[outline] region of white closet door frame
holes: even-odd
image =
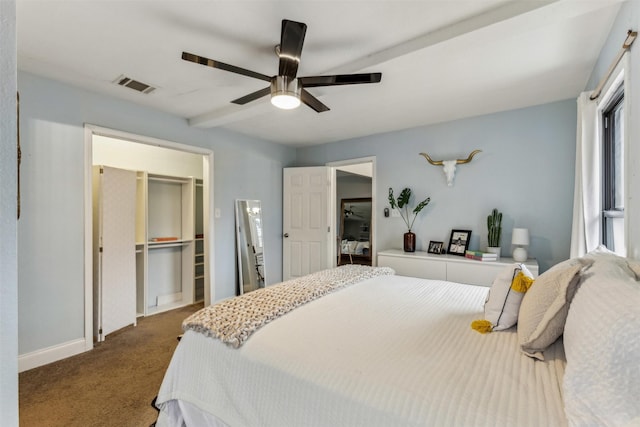
[[[85,287],[85,331],[84,338],[86,351],[93,348],[93,253],[92,248],[93,242],[92,193],[92,168],[93,164],[92,145],[93,135],[99,135],[122,139],[144,144],[152,145],[203,155],[203,215],[204,248],[206,256],[205,263],[210,268],[205,269],[204,281],[205,285],[205,306],[215,300],[214,261],[215,257],[214,244],[214,203],[214,152],[211,150],[189,145],[135,134],[85,123],[84,160],[84,176],[85,222],[84,226],[85,244],[85,268],[84,275]]]

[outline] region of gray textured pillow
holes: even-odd
[[[593,260],[579,258],[568,260],[555,266],[538,277],[525,295],[521,304],[518,319],[518,341],[522,351],[527,355],[544,361],[542,352],[562,335],[570,302],[577,288],[580,278],[579,272],[586,266],[592,264]]]
[[[634,273],[636,277],[635,278],[636,281],[640,281],[640,261],[633,260],[629,260],[628,262],[628,266]]]

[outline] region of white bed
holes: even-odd
[[[481,318],[488,288],[454,283],[396,276],[379,276],[352,285],[304,305],[259,329],[239,348],[233,348],[216,339],[188,329],[177,348],[158,395],[157,404],[161,410],[157,426],[414,426],[563,426],[567,424],[562,397],[562,381],[566,363],[561,340],[545,351],[545,361],[536,361],[519,351],[517,334],[514,328],[484,335],[470,329],[471,321]]]
[[[605,426],[640,427],[640,263],[598,248],[584,257],[561,262],[534,279],[520,263],[508,267],[495,278],[491,288],[395,276],[390,269],[350,265],[328,270],[243,295],[204,309],[184,321],[188,329],[177,348],[158,395],[159,426],[513,426]],[[258,318],[269,321],[251,335]],[[303,305],[309,295],[314,297],[326,295]],[[242,328],[228,328],[237,323]]]
[[[370,249],[370,241],[365,241],[345,240],[347,239],[341,241],[341,254],[348,255],[367,255]]]

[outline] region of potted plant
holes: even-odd
[[[388,195],[389,203],[392,209],[397,209],[407,226],[408,230],[404,235],[404,252],[415,252],[415,234],[412,232],[412,228],[418,213],[430,202],[430,197],[428,197],[416,205],[417,206],[410,211],[409,204],[412,195],[411,188],[404,188],[396,199],[392,188],[389,188],[389,193]]]
[[[501,251],[500,245],[501,231],[502,212],[501,214],[497,209],[493,209],[492,213],[487,217],[488,235],[488,245],[487,252],[496,254],[499,259]]]

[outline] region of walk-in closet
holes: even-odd
[[[103,341],[106,335],[125,326],[136,324],[136,319],[204,300],[207,263],[204,226],[205,222],[203,168],[202,155],[94,134],[92,147],[93,165],[94,305],[94,336],[97,341]]]

